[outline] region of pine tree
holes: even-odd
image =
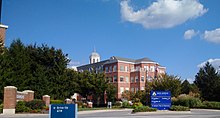
[[[194,82],[198,87],[201,92],[201,96],[206,100],[213,101],[220,101],[220,77],[218,73],[212,65],[208,62],[207,62],[203,68],[200,68],[200,69],[196,76],[195,75],[195,80]]]

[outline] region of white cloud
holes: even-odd
[[[217,29],[210,31],[205,31],[203,37],[205,40],[215,43],[220,43],[220,28],[217,28]]]
[[[191,39],[199,33],[192,29],[189,30],[185,31],[184,35],[184,39]]]
[[[200,68],[204,67],[207,62],[209,62],[214,68],[220,72],[220,59],[210,59],[206,61],[201,63],[201,64],[198,65],[198,68]]]
[[[131,5],[129,5],[130,1],[131,0],[124,0],[120,2],[121,8],[121,15],[123,20],[143,25],[146,28],[170,28],[183,23],[187,21],[188,20],[196,18],[206,13],[207,11],[201,3],[200,4],[198,0],[156,0],[158,1],[152,3],[148,8],[135,11]]]

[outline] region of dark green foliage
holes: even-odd
[[[122,107],[125,108],[131,108],[132,107],[129,103],[128,101],[124,101],[123,103],[122,101]]]
[[[64,54],[61,49],[55,49],[54,47],[50,47],[46,45],[36,46],[38,45],[25,45],[19,40],[14,40],[8,48],[0,48],[4,52],[0,54],[0,99],[3,99],[3,91],[5,86],[16,86],[18,89],[18,91],[31,90],[35,91],[35,98],[41,99],[43,95],[49,95],[53,100],[59,99],[63,100],[66,98],[68,98],[75,93],[79,93],[82,97],[87,98],[88,96],[92,96],[93,100],[92,102],[98,106],[104,103],[104,95],[106,91],[108,98],[112,103],[115,98],[115,94],[116,90],[114,86],[109,84],[105,77],[104,73],[98,73],[85,71],[81,73],[75,71],[67,68],[67,64],[71,61],[67,58],[67,54]]]
[[[220,76],[216,70],[214,68],[208,61],[203,68],[200,68],[200,69],[196,76],[195,75],[195,80],[194,82],[198,87],[201,92],[201,96],[204,100],[213,101],[220,101]]]
[[[50,100],[50,104],[64,104],[64,101],[62,100]]]
[[[220,102],[211,102],[205,101],[204,100],[203,105],[201,108],[215,109],[220,109]]]
[[[3,104],[0,104],[0,113],[3,113]]]
[[[170,109],[172,111],[190,111],[189,107],[182,106],[178,106],[172,105]]]
[[[202,103],[200,99],[198,98],[196,98],[191,96],[185,95],[181,95],[183,96],[180,96],[176,99],[172,99],[172,105],[178,105],[187,107],[192,108],[198,108],[203,105],[202,104]]]
[[[3,97],[3,88],[10,85],[18,87],[18,90],[21,91],[26,90],[26,89],[35,91],[35,98],[41,99],[43,95],[48,94],[54,99],[63,99],[70,96],[70,94],[73,94],[74,89],[71,87],[75,87],[74,82],[76,78],[72,76],[68,76],[70,72],[66,68],[69,61],[66,54],[63,54],[62,49],[56,49],[53,47],[49,47],[46,45],[39,46],[33,45],[29,45],[25,46],[20,40],[16,40],[11,43],[10,47],[4,49],[4,53],[0,55],[0,83],[1,81],[0,90],[0,99],[4,98]]]
[[[122,106],[122,102],[120,101],[116,101],[115,104],[112,104],[117,107],[121,107]]]
[[[29,101],[31,102],[27,102],[26,101],[25,106],[28,107],[33,110],[40,109],[44,109],[42,108],[46,105],[45,104],[42,100],[33,99],[35,100]]]
[[[181,93],[184,94],[189,94],[190,90],[190,86],[191,86],[189,82],[187,81],[189,80],[184,80],[181,85]]]
[[[2,102],[4,101],[0,99],[0,104],[4,103]]]
[[[134,108],[133,112],[132,110],[133,113],[140,112],[152,112],[157,111],[157,109],[148,107],[149,106],[142,106]]]
[[[155,79],[151,82],[147,82],[146,89],[146,93],[147,91],[146,95],[148,96],[148,100],[150,96],[150,92],[151,90],[164,91],[171,91],[172,98],[173,97],[178,96],[181,92],[181,81],[179,77],[171,75],[164,74],[163,76],[162,74],[162,78],[156,79]]]
[[[114,103],[115,101],[116,87],[114,85],[110,84],[108,84],[106,91],[107,97],[107,101]]]
[[[26,106],[24,101],[18,101],[16,105],[16,113],[18,113],[29,112],[31,109],[30,108]]]

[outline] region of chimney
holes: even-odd
[[[3,44],[4,44],[5,40],[6,28],[7,30],[8,26],[0,24],[0,39]]]

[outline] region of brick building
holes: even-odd
[[[119,57],[113,56],[106,60],[100,61],[95,61],[98,59],[100,60],[100,57],[98,53],[94,51],[90,56],[90,64],[85,65],[77,67],[77,70],[80,72],[87,70],[89,71],[104,72],[106,77],[109,81],[109,83],[113,84],[115,85],[117,89],[117,93],[116,98],[119,99],[121,98],[121,94],[126,90],[130,91],[135,92],[139,90],[144,90],[145,88],[145,84],[147,81],[151,81],[153,79],[158,78],[163,74],[165,73],[166,69],[166,68],[160,65],[156,62],[148,58],[144,58],[138,59],[137,60]]]

